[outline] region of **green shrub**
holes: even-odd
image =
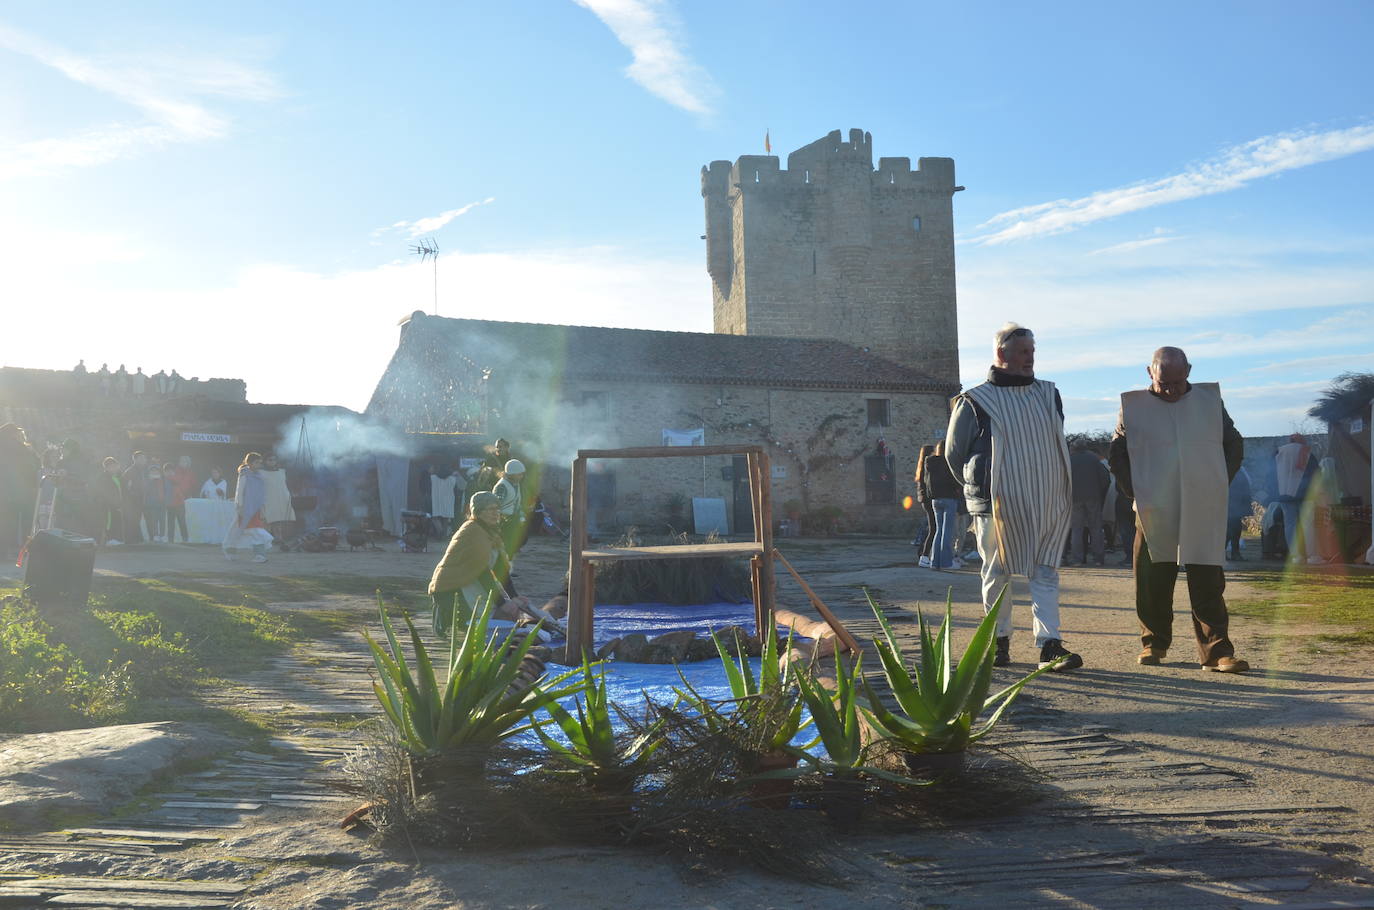
[[[16,597],[8,597],[0,601],[0,731],[24,731],[39,726],[63,726],[80,720],[93,681],[82,663],[64,643],[54,640],[53,629],[39,615],[35,607]]]

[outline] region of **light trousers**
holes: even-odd
[[[974,526],[978,550],[981,557],[982,594],[985,613],[989,612],[1005,586],[1006,591],[996,630],[996,637],[1010,637],[1012,632],[1013,594],[1011,586],[1012,576],[999,561],[997,542],[990,515],[974,515]],[[1059,616],[1059,574],[1056,566],[1037,565],[1028,579],[1032,608],[1032,619],[1036,645],[1042,647],[1047,640],[1061,639]]]

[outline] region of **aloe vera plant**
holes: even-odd
[[[864,591],[884,633],[875,643],[886,679],[901,713],[890,711],[865,682],[869,704],[864,712],[874,728],[900,750],[915,754],[960,752],[990,733],[1025,685],[1054,666],[1038,669],[989,697],[995,650],[995,627],[1006,593],[1004,589],[978,626],[957,665],[953,659],[951,640],[951,603],[948,596],[943,623],[933,636],[924,616],[920,614],[920,654],[911,671],[907,670],[907,661],[894,636],[890,625],[873,598]],[[993,713],[977,728],[979,718],[990,709]]]
[[[379,677],[373,684],[374,693],[405,748],[415,756],[432,755],[455,749],[488,747],[530,728],[530,717],[547,704],[582,690],[584,682],[569,682],[579,671],[573,670],[550,679],[545,676],[527,685],[517,681],[521,664],[535,640],[533,633],[516,642],[517,629],[500,638],[487,633],[493,607],[490,597],[479,601],[465,632],[450,639],[446,681],[440,685],[430,656],[408,615],[404,619],[411,636],[415,667],[411,668],[379,596],[379,610],[387,644],[386,650],[365,633]]]
[[[545,721],[534,721],[534,730],[547,749],[556,757],[578,770],[592,786],[602,789],[615,789],[629,786],[661,744],[658,725],[654,724],[631,739],[617,734],[612,725],[611,703],[608,697],[604,663],[592,664],[584,657],[582,669],[584,691],[575,704],[576,716],[554,701],[543,706],[545,710],[567,738],[566,745],[548,735],[543,728]]]
[[[815,725],[817,738],[811,745],[805,748],[786,746],[786,750],[798,756],[807,767],[770,772],[765,777],[804,773],[810,770],[825,772],[836,778],[853,778],[863,774],[905,784],[924,785],[930,782],[911,779],[868,764],[873,743],[864,743],[861,715],[865,713],[865,697],[862,691],[862,658],[857,659],[852,667],[842,658],[837,656],[835,663],[836,688],[833,692],[809,674],[800,674],[795,678],[803,701]],[[816,741],[824,748],[824,757],[809,751]]]

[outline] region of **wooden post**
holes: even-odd
[[[762,560],[758,554],[750,558],[752,598],[755,606],[756,622],[756,634],[762,642],[768,630],[766,623],[767,618],[761,611],[759,606],[763,601],[763,596],[761,588],[762,566]]]
[[[776,583],[773,560],[773,515],[771,493],[771,461],[766,451],[761,450],[758,457],[760,482],[757,510],[760,514],[759,528],[760,532],[758,539],[762,546],[760,581],[762,604],[759,608],[760,626],[766,628],[773,623]]]
[[[589,616],[592,606],[587,599],[583,582],[583,552],[587,546],[587,461],[579,454],[572,465],[570,516],[570,545],[568,579],[569,604],[568,623],[567,659],[571,662],[584,650],[590,646],[591,640],[584,630],[590,629]]]
[[[850,653],[855,654],[861,653],[861,647],[858,642],[843,624],[825,604],[783,555],[776,550],[772,553],[792,575],[823,619],[834,631],[836,635]]]

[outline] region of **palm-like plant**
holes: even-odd
[[[798,774],[810,770],[822,771],[838,779],[855,778],[862,774],[906,784],[923,785],[930,782],[914,780],[868,764],[875,742],[865,743],[861,716],[867,713],[862,692],[862,657],[858,658],[851,667],[846,660],[837,655],[835,661],[836,688],[833,692],[809,674],[798,674],[796,681],[803,702],[815,725],[817,739],[805,749],[785,745],[786,750],[796,755],[808,767],[775,771],[763,776],[782,776]],[[818,742],[826,752],[823,757],[808,750]]]
[[[888,622],[870,595],[864,591],[885,635],[875,641],[886,679],[901,713],[890,711],[865,682],[869,704],[864,713],[874,728],[900,750],[914,754],[960,752],[989,733],[1026,684],[1054,666],[1038,669],[989,697],[995,650],[995,625],[1006,593],[1005,588],[979,625],[957,664],[953,660],[951,644],[951,601],[947,598],[945,617],[937,633],[933,636],[924,616],[920,615],[920,655],[910,672]],[[992,708],[993,713],[975,730],[979,717]]]
[[[413,672],[379,597],[379,610],[388,645],[387,650],[365,633],[379,677],[373,684],[375,694],[404,747],[414,756],[428,756],[462,748],[483,749],[530,728],[529,720],[540,707],[582,690],[584,682],[569,683],[576,669],[550,679],[544,677],[528,683],[518,677],[522,663],[536,638],[514,629],[502,638],[487,633],[493,605],[490,597],[480,600],[464,634],[451,637],[446,682],[440,686],[429,654],[408,615],[403,618],[410,633],[415,663]]]
[[[749,660],[742,648],[737,648],[739,659],[732,655],[714,631],[710,634],[718,652],[732,697],[745,720],[760,753],[776,753],[793,740],[799,731],[809,723],[802,721],[803,705],[790,664],[785,658],[791,647],[792,635],[788,636],[786,648],[780,650],[776,630],[769,628],[762,635],[759,675],[755,677]]]
[[[566,745],[548,735],[542,727],[546,722],[535,720],[534,729],[541,742],[559,759],[575,768],[594,788],[615,790],[630,786],[661,744],[658,724],[651,724],[640,733],[628,736],[617,734],[613,727],[604,664],[592,664],[583,656],[583,694],[575,703],[576,716],[554,701],[544,705],[544,709],[563,732],[568,741]]]

